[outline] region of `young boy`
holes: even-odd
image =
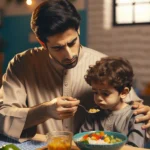
[[[139,116],[133,116],[133,110],[132,110],[130,105],[124,102],[124,98],[126,97],[129,92],[132,85],[133,76],[133,71],[131,66],[129,62],[126,60],[122,58],[116,57],[118,58],[112,57],[106,57],[104,58],[103,58],[94,65],[87,70],[87,74],[85,77],[86,82],[90,85],[92,86],[92,88],[94,95],[94,100],[96,104],[100,107],[101,111],[95,114],[89,114],[85,122],[81,127],[80,131],[83,132],[83,131],[102,130],[120,132],[128,136],[128,139],[127,144],[132,146],[139,147],[144,147],[145,131],[141,129],[141,127],[143,123],[135,123],[135,118]]]

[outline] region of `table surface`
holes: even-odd
[[[14,144],[22,150],[36,150],[37,148],[44,147],[46,144],[47,143],[43,141],[41,142],[37,140],[38,141],[33,140],[24,142],[22,143],[16,142],[16,141],[5,136],[0,134],[0,146],[12,143]]]
[[[21,143],[18,142],[5,136],[0,134],[0,146],[12,143],[14,144],[22,150],[45,150],[46,144],[46,137],[45,135],[37,134],[29,141],[28,141]],[[121,150],[147,150],[150,148],[146,149],[148,148],[139,148],[128,146],[127,147],[126,145],[122,147]],[[71,150],[79,150],[76,146],[73,146]],[[72,144],[74,145],[74,143]]]

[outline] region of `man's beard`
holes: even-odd
[[[54,57],[51,55],[54,60],[60,65],[64,67],[65,69],[69,69],[73,68],[77,65],[78,61],[79,53],[80,53],[80,49],[81,45],[80,44],[78,51],[78,55],[74,55],[72,59],[71,60],[67,59],[65,59],[60,62]]]
[[[70,69],[76,66],[78,61],[78,56],[76,55],[75,54],[71,60],[67,59],[63,60],[60,64],[66,69]]]

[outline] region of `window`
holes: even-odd
[[[113,3],[114,10],[113,23],[115,26],[120,25],[127,25],[144,24],[150,24],[150,0],[114,0],[114,5]]]

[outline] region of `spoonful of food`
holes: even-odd
[[[95,108],[91,108],[88,110],[85,108],[86,107],[80,104],[78,106],[82,107],[86,112],[92,114],[96,113],[100,111],[100,109]]]

